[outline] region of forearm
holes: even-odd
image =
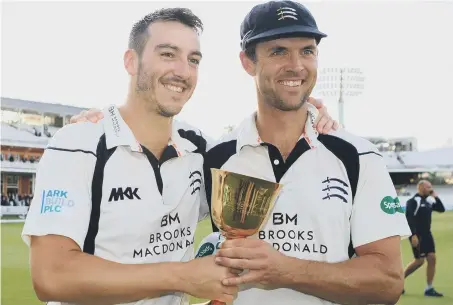
[[[412,235],[416,234],[417,233],[416,230],[416,221],[415,217],[411,216],[410,217],[406,217],[408,225],[411,231]]]
[[[409,203],[407,206],[405,214],[407,221],[408,224],[412,233],[412,234],[416,234],[416,220],[415,213],[416,205]]]
[[[434,205],[433,206],[433,210],[434,210],[441,213],[444,212],[445,212],[445,208],[442,202],[439,197],[435,197],[436,201]]]
[[[359,257],[339,263],[327,263],[303,260],[287,257],[282,274],[281,286],[293,289],[303,293],[311,295],[337,303],[344,304],[393,304],[403,289],[402,272],[402,268],[392,268],[390,264],[386,264],[379,256],[373,255],[366,255],[368,256]]]
[[[98,257],[75,251],[67,257],[46,270],[38,270],[36,275],[32,267],[32,276],[34,280],[34,285],[38,295],[43,301],[58,301],[85,304],[110,304],[125,303],[147,298],[154,298],[169,292],[184,291],[184,281],[182,277],[184,273],[184,263],[135,264],[121,264],[105,260]]]

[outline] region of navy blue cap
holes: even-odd
[[[319,44],[321,38],[327,37],[327,35],[319,31],[315,19],[307,8],[301,4],[293,1],[271,1],[254,6],[244,19],[241,25],[241,46],[243,50],[251,43],[286,37],[314,37]]]

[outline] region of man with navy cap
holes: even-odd
[[[313,126],[318,111],[306,102],[316,84],[318,59],[318,43],[327,36],[319,30],[311,13],[301,4],[291,1],[271,1],[255,6],[245,18],[241,26],[241,47],[240,58],[243,68],[255,81],[257,96],[257,111],[210,149],[205,158],[205,181],[209,203],[211,190],[210,167],[282,183],[282,190],[268,221],[253,238],[225,240],[215,254],[217,263],[233,269],[245,270],[240,276],[224,279],[223,285],[240,285],[240,291],[234,305],[258,304],[262,305],[281,304],[289,305],[310,304],[395,304],[403,289],[403,273],[400,245],[401,236],[409,236],[411,233],[382,156],[370,142],[342,130],[319,134]],[[213,224],[214,232],[219,229]]]

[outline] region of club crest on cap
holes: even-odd
[[[278,20],[283,20],[288,18],[296,20],[298,20],[296,10],[292,8],[288,7],[280,7],[277,11]]]

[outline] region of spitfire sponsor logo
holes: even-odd
[[[42,201],[40,213],[42,214],[51,213],[60,213],[70,208],[74,207],[75,201],[71,199],[68,195],[68,191],[64,190],[56,189],[51,190],[43,190],[42,195]]]
[[[151,233],[149,237],[149,246],[145,248],[133,250],[133,258],[139,257],[158,256],[181,250],[185,251],[185,249],[192,246],[194,242],[193,230],[190,226],[186,227],[181,227],[181,221],[178,213],[165,215],[161,220],[161,228],[166,228],[159,232]]]
[[[315,234],[313,230],[300,230],[300,225],[298,225],[298,214],[291,215],[284,213],[273,213],[271,217],[275,229],[269,230],[261,230],[259,233],[259,238],[268,241],[277,250],[283,252],[321,253],[325,255],[328,251],[327,245],[317,243]],[[278,229],[280,225],[283,229]]]
[[[195,256],[195,258],[208,256],[212,255],[215,251],[215,247],[213,243],[207,242],[200,246],[199,250],[198,251]]]
[[[388,214],[403,213],[404,213],[404,211],[401,205],[398,197],[393,198],[392,196],[385,196],[381,201],[381,205],[380,203],[381,209],[382,211]]]

